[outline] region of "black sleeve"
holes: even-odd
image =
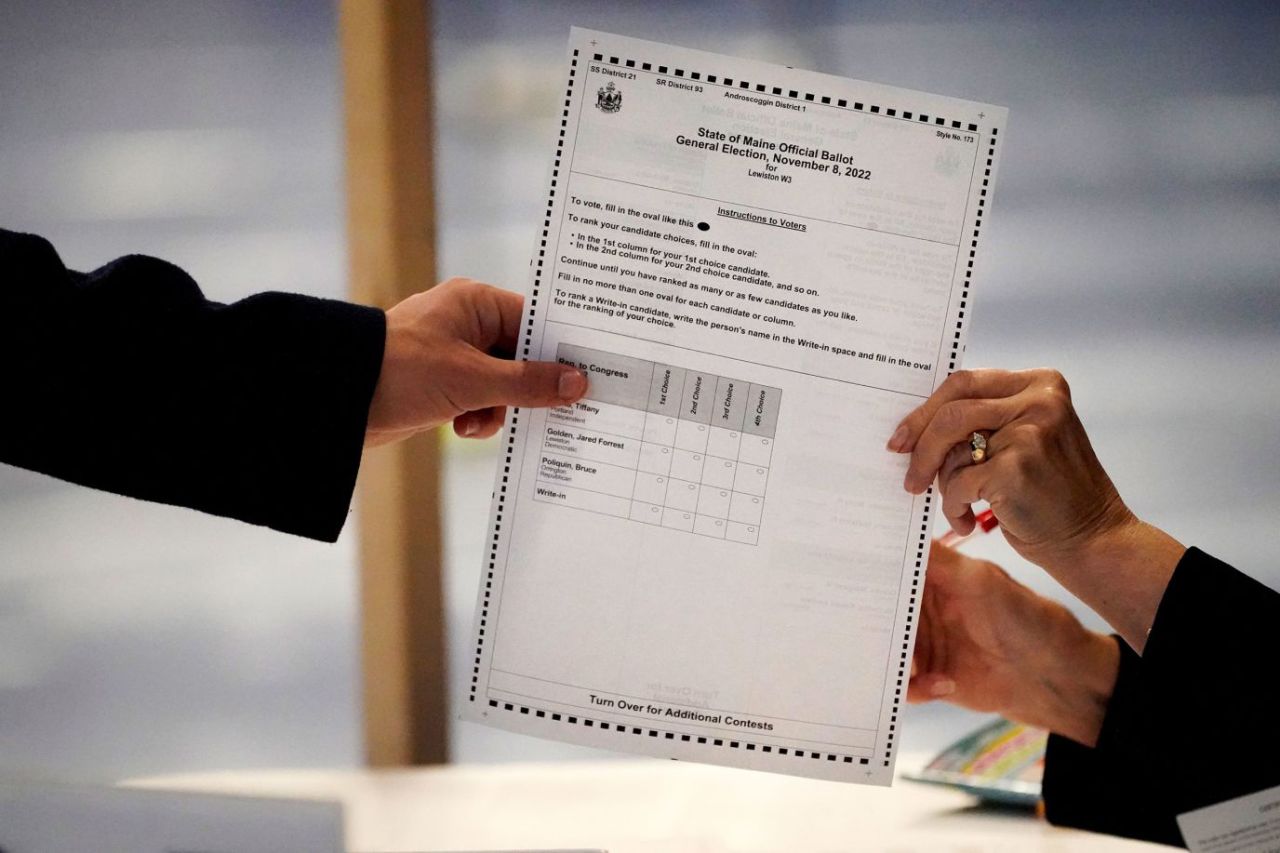
[[[1097,746],[1091,750],[1059,736],[1050,736],[1044,779],[1045,812],[1052,823],[1173,844],[1183,844],[1175,815],[1280,785],[1280,731],[1269,684],[1275,671],[1276,633],[1280,620],[1280,594],[1193,547],[1182,558],[1162,599],[1141,659],[1121,641],[1122,663]]]
[[[206,300],[193,280],[177,267],[153,258],[129,255],[88,274],[67,271],[51,244],[39,237],[0,231],[0,461],[135,498],[189,507],[312,538],[333,541],[345,522],[359,464],[368,410],[381,367],[386,318],[380,310],[297,295],[264,293],[227,306]]]

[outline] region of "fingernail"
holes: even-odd
[[[887,449],[894,452],[901,452],[905,445],[908,435],[908,430],[907,425],[903,424],[898,427],[889,440],[887,445]]]
[[[574,369],[567,369],[562,371],[558,381],[558,393],[561,399],[571,401],[578,399],[585,393],[587,382],[586,376],[581,371]]]
[[[950,679],[942,679],[934,682],[931,692],[934,697],[942,697],[953,694],[956,689],[956,683]]]
[[[475,417],[468,416],[463,421],[460,435],[464,437],[470,437],[476,434],[479,430],[479,423]]]
[[[904,479],[903,484],[903,488],[910,493],[916,493],[916,489],[914,486],[912,475],[908,474]]]

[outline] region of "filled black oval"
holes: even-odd
[[[711,228],[708,222],[702,221],[697,224],[697,228],[701,231],[707,231]]]

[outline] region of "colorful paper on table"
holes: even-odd
[[[936,757],[920,772],[902,774],[905,779],[960,788],[987,801],[1034,808],[1040,800],[1048,733],[1044,730],[1000,719],[956,741]]]

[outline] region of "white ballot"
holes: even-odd
[[[510,411],[501,449],[462,717],[519,732],[617,750],[830,779],[890,784],[927,556],[933,494],[914,497],[901,488],[907,460],[883,449],[896,424],[959,365],[972,306],[974,279],[1007,112],[1002,108],[574,28],[571,35],[545,211],[539,224],[518,357],[578,364],[591,381],[586,398],[571,407]]]
[[[1275,787],[1178,815],[1176,820],[1188,849],[1195,853],[1272,853],[1280,849],[1280,787]]]

